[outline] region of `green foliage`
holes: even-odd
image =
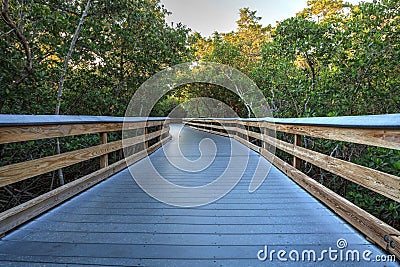
[[[279,23],[277,27],[271,31],[272,41],[264,46],[262,53],[262,59],[254,70],[252,76],[270,100],[271,106],[277,116],[284,117],[357,115],[391,113],[399,112],[400,102],[398,91],[400,83],[399,68],[399,31],[398,9],[393,1],[376,1],[372,3],[365,3],[352,7],[341,6],[339,1],[324,1],[310,1],[311,9],[320,10],[323,3],[330,2],[333,6],[331,11],[324,11],[324,18],[316,20],[313,16],[317,11],[309,13],[307,10],[296,17],[285,20]]]
[[[91,5],[69,63],[61,106],[61,114],[88,115],[104,115],[123,116],[127,105],[136,90],[144,81],[157,72],[169,66],[188,61],[191,55],[187,41],[190,30],[180,24],[172,26],[166,24],[165,17],[168,12],[163,8],[158,0],[119,0],[117,1],[92,1]],[[12,23],[6,23],[4,18],[0,20],[0,113],[27,114],[54,114],[56,104],[57,90],[64,61],[86,1],[61,1],[57,0],[43,1],[10,1],[9,10],[3,9],[2,16],[7,16]],[[19,204],[58,186],[55,172],[53,172],[0,189],[0,195],[9,197],[0,205],[0,209],[12,207]],[[55,140],[51,139],[32,142],[0,145],[0,166],[52,155],[55,153]],[[97,135],[61,138],[62,153],[100,144]],[[70,181],[98,169],[98,158],[64,168],[66,181]],[[121,151],[110,154],[111,163],[121,158]],[[120,134],[113,133],[109,135],[109,141],[120,139]]]
[[[400,203],[395,202],[388,199],[355,184],[350,184],[346,198],[361,208],[390,224],[394,227],[398,229],[400,228]]]
[[[121,0],[110,2],[93,2],[83,26],[70,63],[61,110],[62,114],[113,115],[123,115],[127,104],[135,91],[147,78],[164,68],[187,60],[190,55],[187,45],[188,29],[179,23],[174,27],[166,25],[165,18],[167,11],[155,0]],[[33,72],[24,77],[26,73],[25,66],[27,60],[21,43],[7,24],[0,22],[0,50],[5,51],[0,57],[0,113],[48,114],[54,112],[57,87],[61,72],[63,61],[67,53],[72,36],[75,30],[85,3],[80,1],[54,1],[31,1],[10,5],[9,17],[25,36],[32,55]],[[23,81],[16,86],[12,86],[23,76]]]
[[[309,0],[309,7],[295,17],[280,22],[276,28],[271,29],[271,41],[263,45],[262,58],[252,70],[251,76],[263,91],[276,117],[336,116],[396,113],[400,112],[400,79],[399,28],[398,1],[375,1],[371,3],[363,3],[358,6],[351,6],[335,0]],[[307,165],[307,173],[338,193],[342,193],[357,205],[399,229],[400,204],[341,179],[337,180],[332,175],[321,172]],[[315,140],[312,144],[319,152],[339,157],[368,167],[399,176],[400,156],[399,151],[372,147],[360,150],[357,146],[344,144],[339,142]]]
[[[379,170],[383,172],[395,175],[400,176],[400,150],[394,150],[376,147],[368,147],[361,155],[354,160],[355,163]]]
[[[390,224],[399,230],[400,226],[400,203],[398,203],[359,186],[352,185],[348,189],[348,194],[345,196],[350,200],[356,200],[355,204],[366,210],[372,214]],[[369,147],[363,150],[358,157],[354,158],[354,162],[358,164],[390,174],[400,177],[400,151],[377,147]]]
[[[180,104],[178,99],[175,97],[171,96],[167,96],[160,100],[153,109],[150,115],[154,117],[163,117],[167,116]]]
[[[195,51],[195,55],[197,60],[211,61],[226,64],[239,70],[246,74],[250,74],[252,69],[261,58],[261,50],[263,45],[269,41],[268,31],[269,27],[263,27],[259,22],[261,18],[256,16],[256,11],[252,11],[248,8],[242,8],[240,11],[240,17],[237,23],[238,30],[225,34],[215,33],[211,38],[205,39],[197,35],[193,40],[193,44],[192,46]]]

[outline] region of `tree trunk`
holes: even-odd
[[[58,88],[57,102],[56,104],[55,115],[59,115],[60,113],[61,101],[64,89],[64,83],[66,75],[68,69],[68,65],[74,48],[76,43],[82,26],[85,18],[89,9],[91,0],[88,0],[85,8],[83,12],[76,30],[71,42],[67,55],[64,62],[64,67],[62,72],[61,75]],[[60,185],[64,185],[64,178],[63,173],[61,167],[58,171],[58,173]],[[58,137],[56,140],[56,152],[57,154],[61,154],[60,143]]]

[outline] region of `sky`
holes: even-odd
[[[199,32],[204,36],[211,36],[214,31],[226,33],[236,29],[236,22],[239,18],[239,8],[248,7],[252,10],[257,10],[257,16],[262,17],[261,23],[265,26],[270,24],[275,26],[276,22],[293,16],[304,9],[307,5],[307,0],[160,0],[168,11],[172,12],[172,15],[168,16],[167,21],[176,23],[180,22],[195,31]],[[347,0],[348,3],[356,4],[360,2],[359,0]],[[372,2],[372,0],[363,0],[366,2]]]

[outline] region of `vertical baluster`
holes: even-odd
[[[294,156],[293,159],[293,167],[297,168],[295,169],[300,169],[301,167],[301,159],[298,158]],[[301,146],[302,141],[301,136],[302,135],[295,134],[294,137],[294,145],[297,146]]]
[[[105,155],[100,156],[100,168],[104,168],[108,166],[108,154],[103,154]],[[101,133],[100,134],[100,144],[107,144],[108,134],[105,132]]]
[[[148,126],[146,123],[144,130],[145,140],[144,149],[147,149],[149,146],[149,142],[148,138],[149,130]]]

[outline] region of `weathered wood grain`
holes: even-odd
[[[394,200],[400,203],[400,177],[389,174],[363,166],[336,158],[317,152],[306,149],[277,139],[272,137],[264,136],[262,140],[296,157],[311,163],[314,165],[332,173],[363,186],[364,187],[374,191]]]
[[[4,186],[10,184],[20,181],[42,174],[49,172],[91,159],[98,157],[123,148],[124,147],[134,145],[143,142],[144,136],[138,136],[132,138],[116,141],[109,143],[87,148],[64,153],[58,155],[50,156],[42,158],[10,165],[4,166],[0,168],[0,186]],[[149,139],[155,138],[161,135],[164,131],[160,130],[147,135]]]
[[[235,132],[261,140],[292,155],[296,158],[310,162],[316,166],[333,173],[383,195],[400,203],[400,177],[355,164],[320,153],[309,150],[277,139],[269,136],[238,128]],[[250,148],[257,151],[258,147],[254,146],[254,144],[250,144]],[[250,143],[245,142],[241,142],[246,145]]]
[[[294,137],[294,146],[301,146],[302,141],[301,138],[302,138],[301,135],[295,134]],[[301,162],[299,158],[295,156],[293,158],[293,167],[297,168],[295,169],[300,169],[301,165]]]
[[[261,149],[261,154],[283,172],[311,194],[323,203],[365,235],[376,243],[381,247],[394,254],[398,258],[400,258],[400,246],[389,249],[385,240],[385,235],[394,236],[393,241],[397,242],[396,237],[400,236],[400,231],[390,226],[357,206],[319,183],[308,176],[264,149]]]
[[[274,124],[264,122],[260,125],[266,128],[288,133],[319,138],[334,140],[366,145],[382,147],[392,149],[400,150],[400,130],[396,129],[367,129],[359,128],[355,129],[351,128],[331,127],[313,126],[290,125]]]
[[[216,125],[207,124],[195,122],[188,122],[187,124],[195,126],[206,127],[210,127],[216,129],[224,130],[225,128],[224,126]]]
[[[105,155],[100,156],[100,168],[104,168],[108,166],[108,154],[103,154]],[[101,145],[106,144],[107,144],[107,135],[109,134],[105,133],[100,133],[100,143]]]
[[[280,159],[263,147],[256,146],[240,136],[235,136],[234,138],[253,150],[258,152],[311,194],[329,207],[336,213],[364,234],[374,242],[387,251],[400,258],[400,231],[390,226],[329,189],[325,187],[296,168]],[[268,135],[264,135],[243,129],[236,128],[236,132],[247,136],[251,136],[293,155],[295,158],[304,160],[333,173],[363,186],[388,197],[396,201],[400,202],[400,177],[388,174],[323,154],[309,150],[299,146],[299,140],[295,140],[295,144],[291,144],[277,139]],[[397,136],[393,139],[397,141],[398,133],[394,130],[386,130],[386,140],[382,140],[382,135],[376,135],[376,130],[357,129],[353,131],[347,130],[345,134],[338,133],[330,127],[306,127],[307,129],[314,128],[310,131],[300,131],[294,130],[291,125],[289,128],[281,127],[277,129],[297,135],[297,138],[302,135],[345,141],[354,140],[359,144],[357,137],[351,137],[352,134],[368,133],[362,139],[361,143],[368,144],[372,144],[373,140],[380,139],[379,146],[383,144],[387,147],[393,148],[398,146],[396,144],[392,145],[384,144],[389,140],[388,136]],[[259,126],[259,122],[252,122],[246,125]],[[329,129],[333,131],[327,133],[322,131],[322,129]],[[389,242],[385,241],[385,236],[390,238]],[[265,127],[265,122],[260,125]],[[273,129],[270,125],[267,129]],[[374,134],[372,138],[368,134]],[[374,145],[378,145],[375,141]]]
[[[17,126],[1,127],[0,134],[0,144],[35,140],[52,138],[69,136],[104,132],[121,131],[124,127],[124,130],[133,129],[137,129],[145,127],[145,125],[153,126],[162,124],[164,121],[148,121],[150,122],[120,123],[102,123],[80,124],[71,124],[49,125],[25,126]]]
[[[39,215],[63,202],[68,199],[102,181],[124,169],[128,166],[136,162],[154,152],[164,144],[170,140],[171,136],[169,134],[167,137],[147,149],[140,152],[97,171],[44,194],[36,198],[4,212],[0,214],[0,234],[3,234]]]
[[[219,135],[224,136],[229,136],[229,134],[222,132],[212,130],[204,129],[200,129],[203,131]],[[187,124],[185,125],[194,129],[199,129],[198,126],[199,125]]]

